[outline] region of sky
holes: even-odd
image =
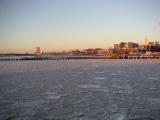
[[[151,40],[160,40],[160,0],[0,0],[0,53],[26,53],[24,52],[32,53],[35,51],[35,47],[41,47],[41,51],[47,52],[67,50],[75,49],[96,48],[107,48],[111,46],[115,43],[119,43],[122,41],[127,42],[134,41],[132,42],[142,43],[146,36]]]

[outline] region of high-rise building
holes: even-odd
[[[148,45],[148,38],[146,36],[145,41],[145,45]]]
[[[36,47],[36,51],[35,54],[36,56],[40,56],[41,55],[40,48],[41,47]]]

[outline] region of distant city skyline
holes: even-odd
[[[69,50],[73,49],[98,48],[106,48],[122,41],[127,42],[133,41],[134,42],[140,43],[144,42],[146,36],[150,41],[160,40],[160,13],[159,15],[160,7],[160,0],[0,0],[0,53],[34,53],[36,47],[41,47],[43,51],[47,52],[56,51]]]

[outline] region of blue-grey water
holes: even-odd
[[[0,62],[0,120],[160,120],[160,60],[61,60],[57,61],[6,61]]]

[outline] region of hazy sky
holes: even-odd
[[[36,46],[40,46],[43,51],[51,51],[66,50],[78,48],[80,49],[93,47],[92,48],[100,47],[104,48],[108,47],[114,43],[118,43],[122,41],[132,41],[141,43],[147,35],[151,40],[160,40],[160,0],[0,0],[0,53],[9,52],[33,52]]]

